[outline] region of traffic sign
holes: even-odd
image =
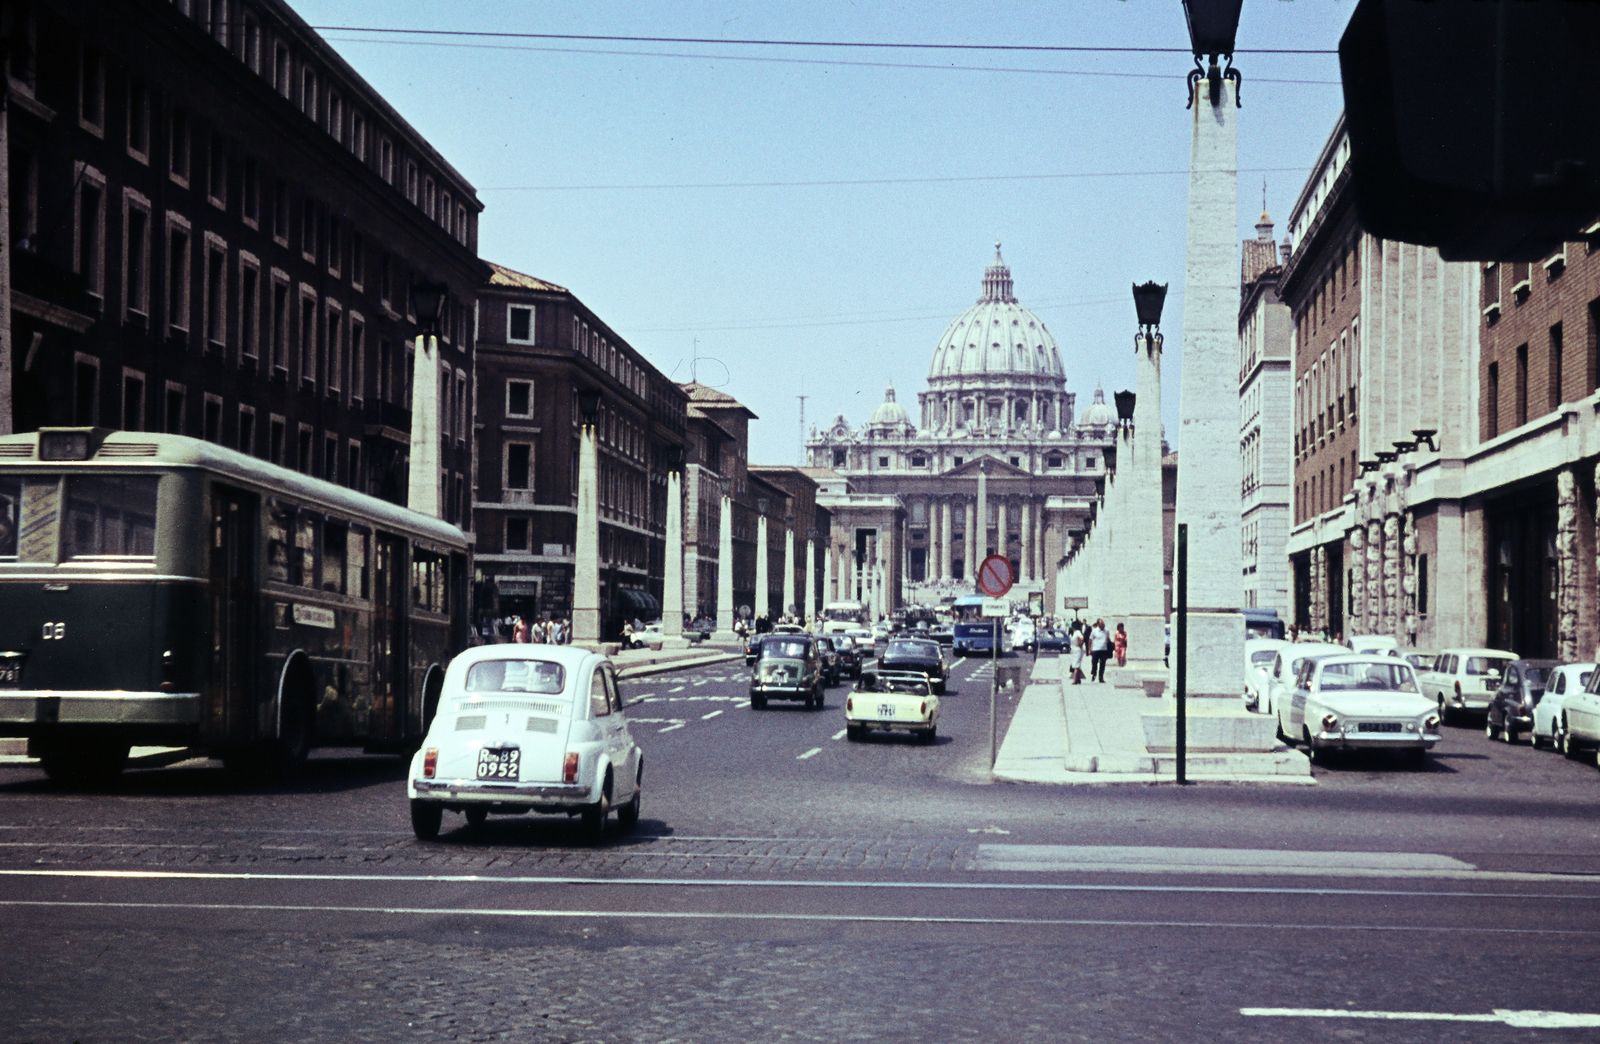
[[[1014,576],[1010,561],[1002,555],[995,554],[985,558],[977,571],[976,586],[981,593],[992,598],[1000,598],[1010,590],[1014,583]]]
[[[1003,599],[985,599],[981,606],[981,616],[985,618],[997,617],[1004,618],[1010,615],[1009,603]]]

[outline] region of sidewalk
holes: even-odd
[[[1061,684],[1060,658],[1039,660],[1002,743],[993,769],[995,778],[1021,782],[1065,784],[1130,782],[1147,783],[1176,781],[1176,756],[1148,749],[1144,716],[1172,714],[1172,701],[1147,697],[1140,689],[1118,688],[1106,683]],[[1300,752],[1281,747],[1272,751],[1190,753],[1186,759],[1186,777],[1192,780],[1313,784],[1308,759]],[[1198,701],[1190,707],[1190,717],[1231,717],[1249,713],[1233,705],[1207,707]]]

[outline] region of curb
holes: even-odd
[[[632,678],[646,676],[743,659],[743,653],[724,653],[692,658],[682,658],[663,660],[651,660],[618,668],[616,673],[619,680],[628,680]]]

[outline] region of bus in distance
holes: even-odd
[[[1001,640],[1000,654],[1010,653],[1012,647],[1011,636],[1003,618],[986,618],[981,615],[983,603],[989,600],[979,594],[959,597],[951,607],[954,625],[953,652],[959,655],[978,653],[993,656],[995,636],[998,631]]]
[[[402,752],[422,738],[436,703],[445,665],[467,643],[467,540],[460,530],[440,520],[198,439],[175,435],[82,428],[50,429],[0,438],[0,650],[0,736],[23,737],[49,777],[70,782],[108,780],[122,769],[132,744],[191,747],[238,768],[297,763],[317,744]]]
[[[865,604],[859,601],[834,601],[826,604],[822,610],[822,634],[842,633],[859,628],[870,628],[872,624],[870,613]]]

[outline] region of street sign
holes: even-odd
[[[1034,591],[1029,593],[1028,601],[1029,605],[1028,611],[1031,617],[1039,617],[1044,615],[1043,598],[1043,592],[1039,591]]]
[[[1010,590],[1014,583],[1014,576],[1010,561],[1006,557],[996,554],[985,558],[977,570],[976,584],[979,592],[991,598],[1000,598]]]
[[[1063,605],[1064,609],[1073,610],[1080,610],[1088,608],[1088,598],[1083,596],[1065,596],[1063,599]]]
[[[1004,618],[1009,615],[1009,603],[1003,599],[990,598],[984,600],[981,607],[981,616],[985,618],[995,617]]]

